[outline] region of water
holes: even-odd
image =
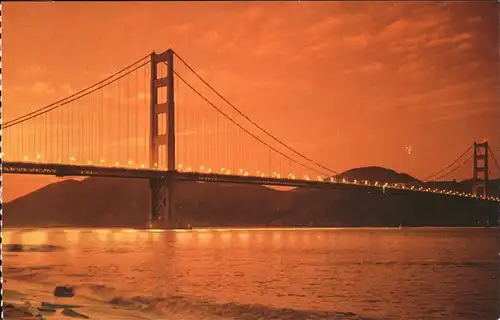
[[[178,232],[164,232],[125,230],[56,229],[8,230],[4,232],[4,267],[7,290],[14,299],[48,299],[56,284],[76,285],[77,299],[99,318],[108,312],[107,319],[164,319],[247,319],[482,319],[498,319],[497,229],[466,228],[448,229],[422,228],[402,229],[197,230]],[[6,252],[9,244],[23,244],[28,252]]]

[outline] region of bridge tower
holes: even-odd
[[[488,176],[488,142],[479,143],[475,142],[473,148],[473,183],[472,190],[473,194],[486,198],[487,194]]]
[[[150,168],[160,169],[166,158],[168,173],[166,177],[160,178],[155,178],[150,180],[150,207],[149,228],[169,229],[176,228],[177,224],[175,215],[174,194],[175,150],[174,77],[174,68],[173,61],[174,53],[172,49],[156,55],[155,51],[151,54],[150,113]],[[162,63],[167,63],[167,73],[165,77],[158,78],[158,65]],[[159,101],[159,90],[166,90],[166,101]]]

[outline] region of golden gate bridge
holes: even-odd
[[[353,189],[374,192],[423,192],[440,194],[444,196],[467,197],[483,201],[500,202],[500,197],[488,195],[488,182],[492,173],[489,163],[493,161],[500,175],[500,167],[488,143],[475,143],[450,164],[423,180],[434,181],[442,179],[473,161],[473,189],[469,192],[431,188],[419,183],[390,183],[382,181],[350,180],[333,170],[309,158],[266,130],[235,106],[207,82],[197,71],[170,48],[164,53],[147,55],[101,81],[49,105],[3,123],[3,139],[2,168],[4,173],[21,174],[40,174],[60,176],[91,176],[148,179],[150,183],[150,226],[175,229],[176,221],[174,204],[175,184],[188,181],[254,184],[310,188]],[[212,101],[221,100],[226,108]]]

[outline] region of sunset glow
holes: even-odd
[[[494,3],[342,3],[336,2],[316,3],[70,3],[4,3],[4,43],[5,89],[3,119],[7,121],[69,95],[95,82],[152,51],[161,52],[170,47],[190,61],[202,75],[234,104],[268,130],[308,156],[339,172],[361,166],[382,166],[422,178],[446,165],[474,141],[488,140],[493,150],[499,153],[498,70],[497,54],[498,20]],[[29,178],[6,176],[6,201],[56,180],[51,177]],[[73,154],[65,157],[71,162],[131,165],[145,162],[142,150],[134,158],[96,153],[95,159],[79,158]],[[212,161],[202,166],[208,171],[241,172],[246,175],[242,168]],[[195,103],[187,88],[179,86],[176,95],[178,108]],[[26,160],[46,161],[48,153],[36,150],[31,154],[19,155]],[[148,98],[147,90],[139,88],[130,102]],[[470,178],[470,168],[456,173],[457,179]],[[261,153],[250,144],[245,144],[246,152],[258,152],[256,162]],[[133,137],[145,138],[144,129],[138,128]],[[283,169],[274,175],[289,176],[292,170]],[[201,165],[190,161],[184,169],[197,168]],[[316,179],[316,174],[299,174],[307,179]],[[193,132],[185,129],[183,137],[189,137]],[[145,119],[143,114],[137,114],[138,123]],[[126,103],[126,96],[115,103]],[[203,154],[198,154],[196,159],[203,159]]]

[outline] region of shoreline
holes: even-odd
[[[55,320],[64,319],[121,319],[125,320],[140,319],[153,319],[153,318],[135,311],[122,308],[114,308],[103,301],[90,298],[84,295],[80,296],[76,293],[74,297],[63,298],[54,296],[53,293],[55,286],[38,283],[31,281],[7,278],[4,276],[4,319],[8,320],[41,319],[51,319]],[[40,313],[42,317],[36,315]]]
[[[157,229],[125,227],[118,227],[112,226],[108,227],[70,226],[21,226],[15,227],[3,226],[3,231],[25,231],[46,229],[63,231],[66,230],[110,230],[124,232],[136,232],[140,231],[155,232],[164,232],[217,231],[303,231],[354,230],[390,230],[413,229],[427,229],[431,230],[442,229],[500,229],[500,226],[406,226],[382,226],[378,227],[374,226],[322,227],[243,227],[193,227],[189,229]]]

